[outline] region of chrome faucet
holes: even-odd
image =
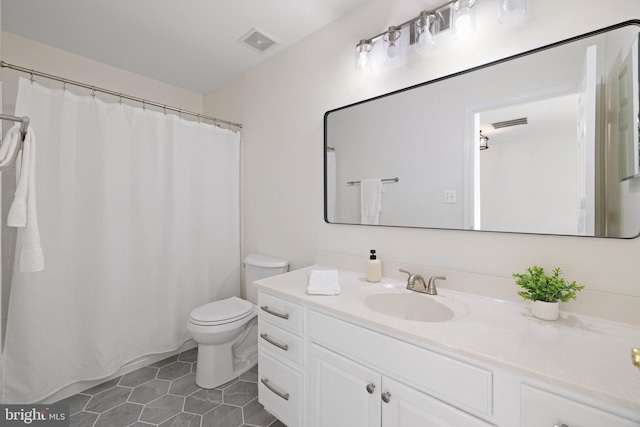
[[[399,272],[407,273],[409,276],[407,280],[407,289],[431,295],[437,295],[436,280],[446,280],[446,277],[442,276],[434,276],[430,277],[427,284],[422,276],[418,274],[413,274],[406,270],[400,269]],[[422,287],[416,289],[415,284],[416,280],[422,283]]]

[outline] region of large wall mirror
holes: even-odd
[[[631,21],[490,64],[330,111],[325,114],[325,220],[330,223],[359,224],[625,238],[637,237],[640,232],[640,193],[638,111],[638,38],[640,21]]]

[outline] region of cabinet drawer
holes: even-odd
[[[300,305],[272,295],[260,292],[258,297],[259,307],[259,318],[264,319],[281,327],[300,334],[303,332],[303,314],[302,306]]]
[[[584,427],[621,427],[640,426],[640,423],[632,421],[561,396],[526,385],[522,385],[521,396],[522,403],[521,418],[521,427],[530,427],[564,425],[571,427],[577,426]]]
[[[383,374],[391,376],[413,387],[463,409],[483,415],[492,415],[492,376],[491,372],[422,348],[314,311],[309,311],[309,333],[312,340],[362,363],[380,370]]]
[[[277,418],[288,427],[293,427],[302,426],[303,402],[303,378],[301,374],[260,351],[258,368],[259,372],[258,393],[259,391],[259,401],[265,408],[269,412]]]
[[[273,355],[276,359],[281,360],[287,359],[293,362],[299,366],[303,364],[303,342],[301,337],[293,334],[266,322],[260,320],[259,325],[259,349]]]

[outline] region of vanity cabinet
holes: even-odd
[[[490,427],[488,423],[484,422],[400,382],[315,344],[312,344],[310,362],[311,370],[309,380],[310,410],[310,425],[318,427],[341,426],[352,427],[443,427],[447,426],[466,427]]]
[[[518,306],[492,306],[491,302],[468,299],[472,315],[447,326],[446,334],[467,334],[469,329],[479,331],[487,349],[494,343],[501,352],[487,352],[496,363],[474,357],[459,340],[457,346],[440,345],[444,327],[436,324],[413,329],[398,322],[392,323],[363,310],[362,297],[370,292],[372,284],[360,285],[361,274],[341,272],[342,293],[337,297],[319,297],[305,294],[309,268],[257,282],[259,286],[259,401],[288,427],[306,426],[313,427],[452,427],[640,427],[640,414],[634,408],[638,398],[613,393],[606,399],[593,390],[594,374],[610,391],[611,380],[604,378],[601,371],[589,371],[590,362],[574,368],[565,363],[562,369],[570,369],[576,384],[563,386],[545,366],[546,358],[538,363],[514,363],[514,353],[527,360],[529,344],[507,328],[493,336],[488,328],[492,323],[474,323],[494,320],[494,310],[504,310],[500,313],[516,330],[539,335],[550,325],[522,315]],[[582,346],[591,342],[618,348],[636,334],[609,324],[601,325],[590,319],[590,329],[580,330],[573,345]],[[539,356],[564,363],[567,356],[556,352],[554,345],[540,349],[531,347]],[[611,369],[618,388],[631,391],[635,380],[625,381],[622,374],[626,369]],[[512,351],[505,342],[518,344]],[[616,404],[613,398],[621,399],[622,405]]]
[[[258,326],[259,337],[258,342],[259,353],[258,362],[258,381],[259,402],[273,415],[289,427],[304,426],[302,421],[304,404],[304,342],[302,334],[304,330],[303,317],[303,306],[290,301],[260,292],[258,298],[259,305]]]
[[[311,427],[350,426],[414,426],[419,427],[432,426],[489,427],[488,423],[464,411],[469,411],[491,415],[491,372],[441,355],[419,347],[366,329],[310,309],[308,333],[311,341],[309,385]]]

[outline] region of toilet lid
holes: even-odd
[[[210,324],[227,323],[244,318],[253,312],[253,304],[247,301],[234,296],[226,299],[212,302],[197,308],[192,311],[189,319],[196,324]]]

